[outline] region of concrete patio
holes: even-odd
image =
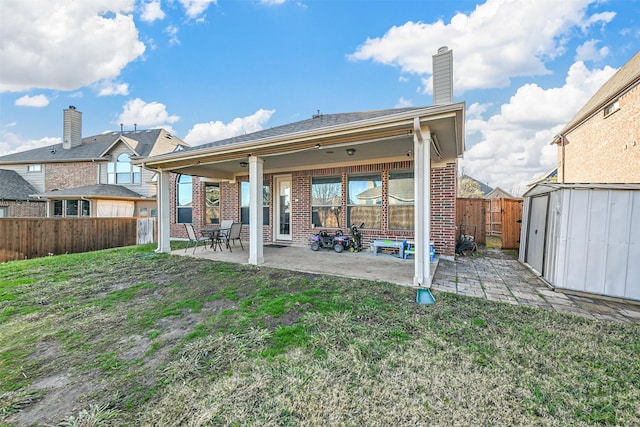
[[[554,291],[517,260],[512,252],[495,249],[481,248],[477,255],[458,257],[455,261],[443,259],[431,264],[432,276],[432,289],[437,301],[437,292],[448,292],[495,301],[528,306],[591,318],[623,323],[640,324],[640,305],[621,301],[606,300],[589,296],[570,295]],[[346,277],[388,282],[410,287],[413,282],[414,268],[414,259],[403,259],[393,254],[374,254],[367,251],[356,253],[344,252],[340,254],[330,250],[311,251],[309,247],[297,247],[291,246],[277,247],[264,245],[264,266],[319,274],[328,274]],[[189,256],[227,262],[248,264],[248,253],[246,241],[242,250],[239,245],[231,246],[232,252],[226,249],[217,251],[199,246],[194,253],[194,249],[172,251],[174,255]]]

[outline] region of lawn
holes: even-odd
[[[436,305],[416,305],[414,290],[389,284],[157,254],[148,245],[0,264],[0,425],[122,426],[245,425],[253,426],[542,425],[640,425],[640,326],[609,323],[541,310],[436,292]]]

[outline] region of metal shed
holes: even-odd
[[[539,184],[528,191],[525,195],[519,259],[538,274],[555,289],[594,294],[640,301],[640,184]]]

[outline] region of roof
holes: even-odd
[[[92,185],[58,190],[43,193],[33,194],[41,198],[58,199],[80,198],[99,199],[127,199],[125,200],[150,199],[140,194],[120,185],[104,184],[98,184]]]
[[[528,190],[522,197],[529,197],[552,192],[553,191],[564,189],[585,190],[591,189],[596,190],[617,190],[621,191],[625,190],[640,191],[640,184],[636,183],[624,184],[619,184],[615,183],[611,184],[570,184],[548,183],[542,183],[536,185]]]
[[[508,198],[512,198],[515,196],[513,196],[508,192],[498,187],[497,187],[491,191],[487,194],[485,195],[485,199]]]
[[[550,181],[558,175],[558,170],[557,166],[552,169],[544,174],[536,178],[527,184],[528,187],[532,187],[534,185]]]
[[[613,100],[619,96],[631,86],[640,82],[640,50],[612,76],[593,96],[582,108],[576,115],[561,131],[559,135],[564,135],[582,122],[594,113],[600,110],[606,106]]]
[[[144,157],[174,150],[177,145],[187,146],[184,142],[178,138],[171,135],[163,129],[152,129],[122,132],[111,132],[82,138],[82,145],[65,150],[62,143],[11,154],[0,157],[0,164],[29,163],[42,163],[65,162],[96,160],[100,159],[104,160],[110,148],[120,140],[130,146],[138,156]]]
[[[27,195],[38,193],[36,189],[16,172],[11,170],[0,169],[0,181],[3,185],[0,185],[0,200],[31,201],[38,201],[36,199]]]
[[[317,114],[308,119],[279,126],[247,134],[203,144],[182,151],[184,152],[193,149],[221,146],[234,143],[245,142],[286,135],[312,130],[350,123],[364,120],[388,116],[411,111],[423,110],[426,107],[410,107],[408,108],[401,108],[359,112],[328,114]]]
[[[483,183],[476,179],[465,174],[460,177],[460,181],[466,178],[474,182],[478,183],[480,191],[486,196],[487,195],[493,191],[493,188]]]
[[[414,179],[394,179],[389,181],[389,190],[388,188],[389,197],[400,202],[414,202]],[[371,200],[380,199],[382,196],[382,186],[377,186],[366,189],[355,197],[361,200]]]

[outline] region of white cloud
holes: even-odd
[[[141,19],[146,22],[151,23],[157,20],[161,20],[165,18],[165,13],[161,8],[161,4],[160,0],[151,0],[153,1],[143,3],[142,8]]]
[[[269,6],[280,5],[285,3],[288,0],[260,0],[260,3]]]
[[[126,126],[132,126],[135,124],[139,128],[163,128],[172,133],[175,133],[170,125],[180,120],[180,117],[176,115],[169,115],[164,104],[156,102],[152,102],[148,103],[139,98],[137,98],[127,102],[123,107],[123,111],[118,117],[116,124],[122,123]]]
[[[206,11],[210,4],[217,4],[217,0],[179,0],[183,6],[187,15],[191,19],[197,19],[202,18],[202,14]]]
[[[400,97],[394,108],[402,108],[409,107],[413,106],[413,105],[412,101],[404,98],[405,97]]]
[[[609,53],[609,49],[607,46],[597,49],[598,40],[588,40],[577,48],[577,53],[575,57],[575,61],[599,61],[605,58]]]
[[[553,138],[603,84],[617,71],[609,66],[599,69],[589,70],[582,62],[576,62],[570,67],[563,86],[547,89],[531,84],[520,87],[507,103],[501,106],[499,112],[485,120],[481,115],[488,110],[484,104],[472,104],[467,113],[468,119],[466,123],[467,135],[478,133],[482,140],[467,149],[461,164],[467,174],[494,187],[499,186],[507,191],[514,188],[525,189],[525,185],[539,175],[553,168],[557,162],[557,148],[549,145]]]
[[[104,96],[125,95],[125,96],[129,94],[129,84],[125,83],[116,82],[112,80],[104,80],[95,85],[98,92],[98,96]]]
[[[226,124],[220,121],[211,121],[207,123],[198,123],[193,126],[183,140],[193,146],[199,145],[244,134],[258,131],[263,129],[263,125],[268,121],[275,112],[275,110],[268,110],[260,109],[253,115],[237,118]]]
[[[32,96],[25,95],[19,98],[15,102],[15,106],[37,107],[38,108],[45,107],[49,104],[49,100],[43,93],[38,95]]]
[[[176,26],[170,25],[164,29],[164,33],[168,35],[169,37],[169,45],[171,46],[178,45],[180,44],[180,40],[179,40],[177,35],[179,30]]]
[[[518,0],[489,0],[468,14],[458,13],[446,24],[442,19],[430,24],[419,22],[408,22],[400,26],[394,26],[382,37],[368,39],[348,58],[352,60],[368,60],[400,68],[401,72],[428,76],[432,71],[432,57],[442,45],[446,45],[454,51],[454,88],[458,93],[468,89],[508,87],[511,77],[550,74],[544,63],[545,59],[553,59],[565,51],[569,33],[576,27],[583,28],[599,23],[610,22],[616,14],[608,12],[586,16],[586,7],[595,0],[541,0],[525,2]],[[431,93],[431,77],[423,78],[424,92]]]
[[[35,140],[31,139],[24,139],[17,135],[6,130],[6,127],[11,127],[15,126],[15,123],[10,123],[5,126],[5,128],[0,131],[0,156],[6,155],[52,145],[58,144],[62,142],[62,138],[58,137],[46,137]]]
[[[31,0],[2,2],[2,12],[0,16],[0,61],[3,70],[0,79],[0,91],[23,91],[32,88],[46,88],[62,90],[73,90],[100,80],[117,77],[125,66],[143,54],[146,46],[139,40],[132,14],[134,0],[110,0],[74,1]]]

